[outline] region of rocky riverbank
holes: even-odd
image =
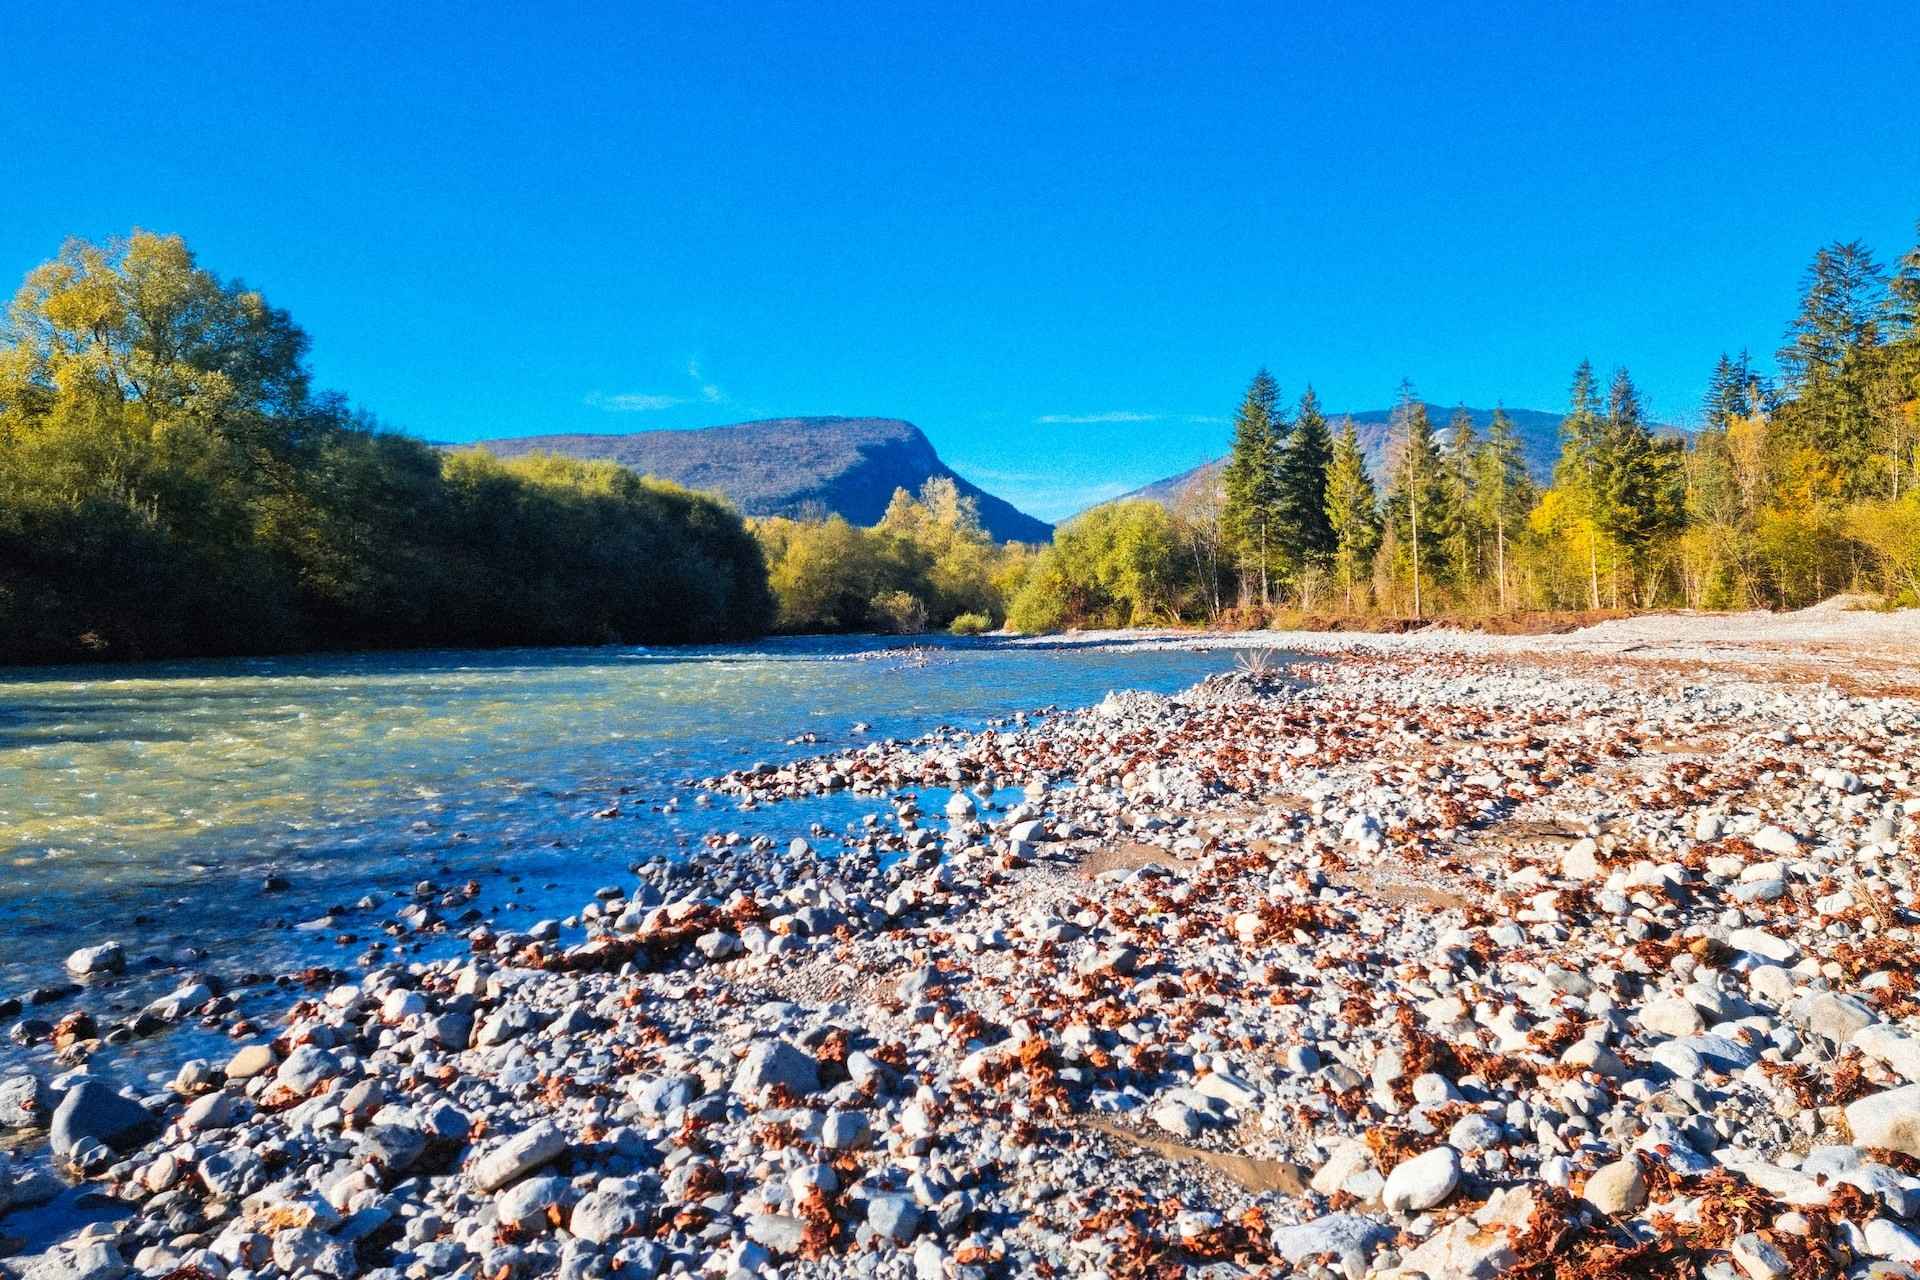
[[[790,847],[714,836],[699,855],[606,888],[572,917],[517,932],[478,922],[457,960],[380,965],[305,998],[226,1059],[188,1062],[167,1089],[143,1097],[85,1069],[0,1086],[0,1125],[48,1124],[51,1152],[129,1210],[9,1267],[39,1277],[441,1276],[846,1274],[947,1280],[986,1275],[1572,1277],[1905,1275],[1920,1257],[1920,1038],[1913,960],[1919,715],[1911,699],[1762,673],[1406,641],[1292,669],[1217,677],[1174,699],[1121,693],[1088,710],[699,780],[698,793],[755,806],[836,790],[885,799],[863,836],[796,831]],[[46,1195],[46,1178],[22,1162],[0,1172],[0,1205]]]

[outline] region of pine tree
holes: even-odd
[[[1708,429],[1724,430],[1734,414],[1732,406],[1740,392],[1737,371],[1724,350],[1719,356],[1710,379],[1703,407],[1703,418]]]
[[[1449,522],[1439,449],[1426,405],[1417,399],[1411,380],[1403,380],[1394,417],[1394,444],[1387,512],[1395,533],[1408,544],[1411,561],[1415,618],[1424,617],[1423,579],[1431,580],[1442,559],[1435,537]]]
[[[1920,341],[1920,223],[1916,223],[1916,245],[1897,260],[1894,271],[1887,281],[1887,292],[1884,305],[1888,329],[1894,340],[1904,342]]]
[[[1555,487],[1572,497],[1574,509],[1588,527],[1590,608],[1600,608],[1598,568],[1599,508],[1599,472],[1603,459],[1604,433],[1597,379],[1590,361],[1583,359],[1576,369],[1569,396],[1569,413],[1561,422],[1562,452],[1555,469]]]
[[[1515,427],[1501,405],[1494,410],[1485,439],[1476,452],[1474,466],[1473,504],[1482,526],[1492,530],[1495,541],[1495,573],[1499,604],[1504,611],[1508,605],[1507,545],[1509,529],[1520,524],[1534,503],[1534,487],[1526,468],[1524,450]]]
[[[1313,388],[1309,386],[1303,394],[1289,435],[1280,452],[1278,471],[1278,508],[1280,529],[1292,558],[1303,566],[1325,566],[1334,555],[1338,543],[1327,516],[1328,469],[1333,455],[1333,440]]]
[[[1325,510],[1328,526],[1334,537],[1336,571],[1347,594],[1348,608],[1352,608],[1352,586],[1371,563],[1380,541],[1380,523],[1377,496],[1353,422],[1349,416],[1334,443],[1326,473]]]
[[[1457,405],[1450,418],[1441,451],[1442,484],[1447,500],[1448,526],[1436,531],[1436,543],[1441,546],[1446,567],[1455,584],[1464,585],[1473,581],[1477,573],[1482,532],[1473,507],[1474,460],[1478,443],[1471,412],[1463,404]]]
[[[1864,244],[1856,241],[1831,244],[1819,250],[1803,280],[1800,306],[1777,357],[1794,403],[1782,422],[1787,438],[1822,459],[1826,497],[1840,499],[1864,496],[1875,480],[1872,392],[1878,374],[1881,327],[1887,309],[1883,271]]]
[[[1684,518],[1684,474],[1676,442],[1656,440],[1647,426],[1640,397],[1627,369],[1617,369],[1609,389],[1604,438],[1598,469],[1597,525],[1610,541],[1624,550],[1636,579],[1647,589],[1646,576],[1655,542],[1679,528]]]
[[[1285,424],[1280,414],[1278,386],[1265,368],[1260,368],[1250,383],[1236,415],[1233,442],[1222,476],[1224,499],[1222,518],[1224,532],[1242,570],[1243,589],[1249,579],[1258,579],[1262,606],[1270,603],[1271,573],[1276,558],[1279,508],[1279,458]]]

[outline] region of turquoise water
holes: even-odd
[[[126,945],[135,975],[88,998],[122,1010],[178,983],[182,971],[281,971],[303,963],[347,964],[399,904],[344,919],[340,931],[293,928],[369,891],[480,879],[490,912],[508,897],[527,919],[572,913],[597,885],[626,882],[630,864],[684,848],[717,829],[791,837],[817,819],[840,828],[862,811],[851,797],[740,812],[728,803],[699,809],[674,784],[689,777],[1033,709],[1091,703],[1113,688],[1177,689],[1230,664],[1228,655],[942,641],[905,653],[889,638],[781,640],[748,647],[392,653],[62,669],[0,669],[0,996],[56,981],[69,951],[112,937]],[[262,893],[267,875],[285,878],[285,892]],[[651,809],[678,793],[679,813]],[[618,799],[622,817],[594,819]]]

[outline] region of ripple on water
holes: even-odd
[[[1227,655],[1175,651],[1014,648],[987,642],[942,642],[934,662],[908,662],[887,653],[891,641],[855,637],[688,649],[614,648],[342,655],[110,668],[0,669],[0,844],[0,938],[0,995],[56,980],[67,951],[114,936],[138,959],[204,947],[206,967],[344,964],[378,931],[375,919],[347,917],[359,945],[338,947],[331,932],[291,929],[371,890],[398,890],[424,877],[497,883],[530,913],[565,915],[637,860],[676,853],[715,828],[791,836],[816,820],[842,827],[864,811],[848,798],[741,813],[726,805],[649,813],[679,779],[1037,707],[1091,703],[1116,687],[1174,690],[1229,664]],[[98,1009],[126,1012],[179,979],[174,960],[87,996]],[[625,818],[592,819],[622,787]],[[291,881],[286,893],[259,892],[269,871]],[[785,745],[803,730],[819,735],[814,744]],[[864,738],[849,733],[856,720],[873,726]]]

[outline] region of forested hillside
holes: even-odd
[[[339,396],[312,388],[304,332],[256,292],[201,269],[181,239],[140,233],[114,244],[73,243],[25,279],[0,329],[0,663],[245,653],[314,648],[699,640],[756,635],[773,617],[763,561],[739,516],[718,501],[611,466],[537,457],[510,464],[474,450],[445,454],[411,438],[383,431]]]
[[[961,497],[970,499],[986,532],[998,541],[1045,542],[1053,528],[972,484],[947,466],[919,427],[900,419],[837,417],[784,418],[687,430],[659,430],[635,433],[545,435],[480,441],[478,446],[507,459],[541,452],[585,460],[610,460],[635,471],[724,496],[748,516],[802,518],[837,515],[855,525],[873,526],[882,519],[897,492],[918,493],[930,480],[950,480]]]
[[[1920,600],[1920,245],[1906,249],[1888,268],[1856,240],[1820,248],[1801,281],[1798,307],[1776,356],[1779,378],[1766,377],[1747,354],[1724,355],[1704,375],[1703,429],[1685,436],[1650,423],[1629,370],[1577,363],[1549,468],[1541,467],[1539,439],[1510,413],[1437,412],[1403,382],[1381,443],[1352,418],[1330,421],[1310,387],[1292,403],[1263,369],[1244,392],[1223,463],[1145,490],[1067,523],[1009,603],[1019,626],[1176,619],[1256,622],[1299,610],[1422,617],[1525,609],[1794,608],[1852,589],[1911,606]]]

